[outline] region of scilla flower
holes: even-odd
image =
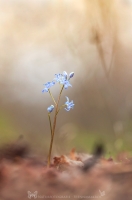
[[[54,109],[54,105],[52,105],[48,107],[47,110],[50,114]]]
[[[43,85],[45,86],[42,92],[48,92],[54,103],[54,105],[52,105],[47,108],[49,121],[50,127],[51,137],[49,151],[48,157],[47,166],[50,167],[51,157],[53,144],[55,131],[56,127],[56,123],[58,115],[61,109],[65,107],[66,112],[67,111],[70,111],[71,107],[73,110],[74,105],[73,101],[69,101],[69,99],[70,98],[66,97],[67,101],[61,106],[59,106],[60,100],[62,93],[63,89],[67,89],[70,85],[71,88],[72,86],[70,83],[70,79],[74,76],[74,72],[72,72],[68,75],[66,71],[62,71],[64,72],[61,74],[55,74],[55,78],[51,82],[47,82],[47,83]],[[58,97],[57,101],[52,94],[51,90],[50,89],[56,82],[60,84],[61,84],[60,91]],[[55,106],[55,113],[53,121],[53,124],[51,118],[51,113],[54,109]]]
[[[71,107],[73,110],[73,108],[75,104],[74,105],[73,101],[69,102],[69,98],[67,97],[66,96],[67,102],[66,100],[65,105],[68,107],[64,109],[67,111],[70,111]]]
[[[61,84],[65,83],[63,82],[67,80],[66,75],[60,74],[55,74],[55,76],[54,80],[59,83]]]
[[[68,75],[66,71],[64,71],[63,74],[55,74],[55,76],[54,80],[59,83],[65,86],[64,87],[66,90],[69,86],[72,87],[72,86],[69,81],[71,77],[72,78],[74,76],[74,72],[71,72],[69,75],[69,79],[67,79],[68,77]]]
[[[45,87],[42,91],[43,92],[48,92],[49,88],[53,86],[54,84],[55,86],[55,82],[53,81],[51,82],[47,82],[45,85],[44,83]]]

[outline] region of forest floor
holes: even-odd
[[[120,153],[116,159],[111,158],[107,159],[103,156],[103,147],[100,145],[96,147],[92,155],[84,153],[77,153],[73,148],[69,154],[70,155],[62,155],[54,157],[52,160],[50,168],[47,167],[47,162],[42,157],[38,156],[34,156],[29,153],[28,146],[22,145],[11,144],[5,146],[0,149],[0,200],[15,200],[38,199],[57,199],[98,199],[100,198],[106,200],[117,200],[132,199],[132,159],[127,152]]]

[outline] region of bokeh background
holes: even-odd
[[[62,96],[62,104],[65,100],[65,95],[75,102],[75,108],[69,112],[62,110],[58,117],[54,147],[54,154],[68,152],[73,146],[79,151],[91,151],[95,143],[104,143],[106,150],[106,154],[112,156],[119,152],[124,151],[132,152],[131,146],[132,140],[132,25],[132,0],[31,0],[0,0],[0,145],[10,142],[15,142],[22,135],[24,140],[29,143],[34,152],[47,153],[49,145],[50,133],[47,115],[47,106],[51,105],[52,101],[47,93],[42,94],[43,84],[53,79],[55,73],[68,72],[75,71],[75,76],[71,81],[73,87],[65,90]],[[59,89],[56,85],[52,90],[55,97],[57,97]]]

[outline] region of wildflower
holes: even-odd
[[[55,86],[55,82],[53,81],[51,82],[47,82],[45,85],[44,83],[45,87],[42,91],[43,92],[48,92],[49,88],[53,86],[54,84]]]
[[[59,83],[62,84],[64,84],[64,81],[66,81],[66,75],[60,74],[55,74],[55,76],[54,80]]]
[[[55,74],[55,76],[54,80],[59,83],[65,86],[64,87],[66,90],[69,86],[72,87],[72,86],[69,81],[70,80],[67,80],[68,75],[66,71],[64,71],[63,74]]]
[[[48,107],[47,110],[50,114],[54,109],[54,105],[52,105]]]
[[[54,103],[55,104],[53,105],[51,105],[47,108],[49,121],[51,134],[51,138],[49,151],[48,158],[47,166],[50,167],[52,149],[54,137],[56,124],[57,118],[57,116],[60,110],[61,110],[64,106],[66,111],[70,111],[71,107],[73,109],[75,104],[74,103],[73,101],[69,101],[69,99],[66,95],[66,100],[65,104],[64,104],[60,107],[59,108],[59,104],[62,92],[65,87],[66,90],[69,86],[72,87],[72,85],[70,83],[70,79],[74,76],[74,72],[72,72],[68,75],[66,71],[62,71],[64,72],[61,74],[55,74],[55,78],[51,82],[47,82],[47,83],[43,85],[45,86],[42,92],[49,92],[49,94],[51,97]],[[50,89],[56,82],[62,85],[62,86],[59,93],[58,99],[56,102],[55,100],[50,90]],[[55,111],[54,121],[52,125],[52,123],[50,113],[54,110],[54,105],[55,105],[56,108]]]
[[[68,107],[64,109],[67,111],[70,111],[71,107],[73,110],[73,108],[75,104],[74,105],[73,101],[69,102],[69,98],[67,97],[66,96],[67,102],[66,100],[65,105]]]

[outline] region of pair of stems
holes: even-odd
[[[51,154],[52,150],[54,137],[55,129],[56,127],[57,115],[60,109],[58,109],[60,99],[64,86],[65,85],[63,85],[59,94],[59,96],[57,102],[56,104],[56,102],[49,89],[49,93],[51,97],[52,98],[55,105],[55,112],[53,124],[53,128],[52,125],[50,115],[50,113],[48,113],[49,121],[50,125],[51,137],[50,146],[49,150],[48,159],[47,167],[50,167]]]

